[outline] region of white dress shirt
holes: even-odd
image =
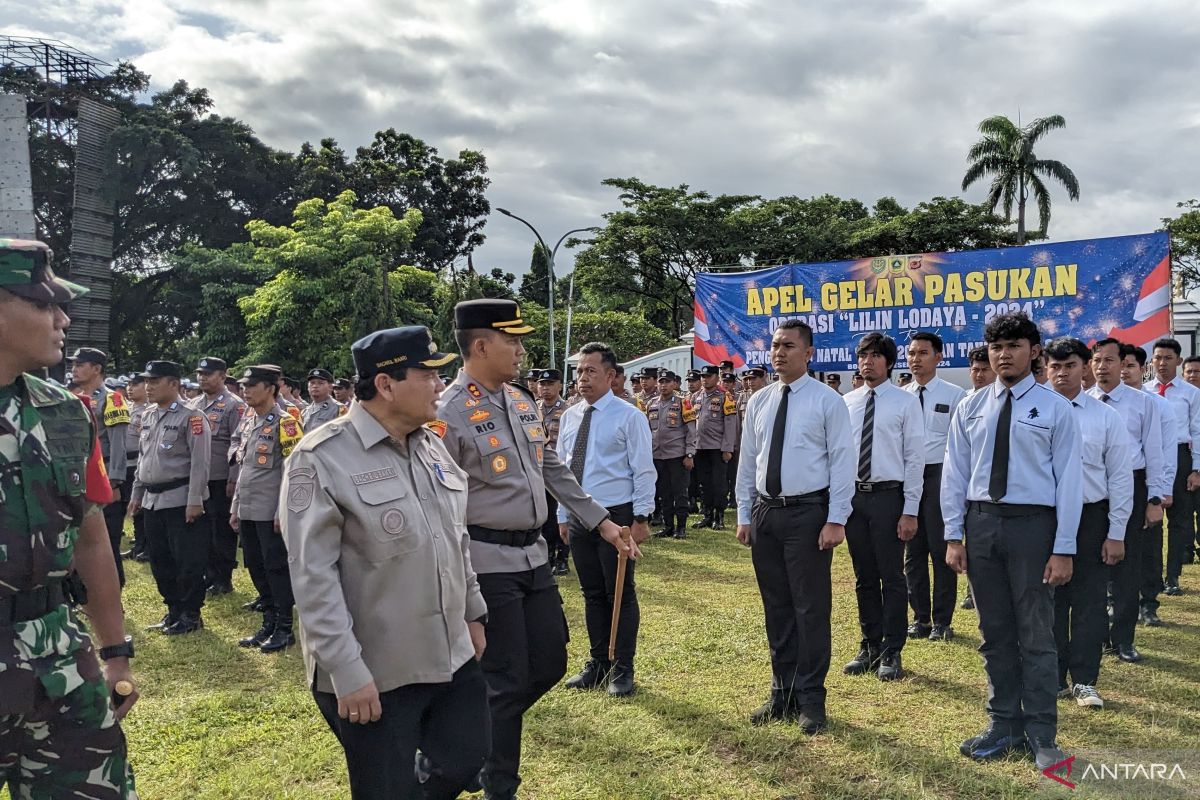
[[[653,511],[657,473],[653,462],[651,433],[646,416],[636,407],[616,397],[610,390],[593,404],[583,401],[568,408],[561,418],[556,452],[563,463],[570,467],[577,435],[586,409],[594,408],[591,417],[581,486],[598,504],[607,508],[632,502],[634,515],[650,515]],[[558,522],[565,523],[568,519],[567,509],[559,505]]]
[[[1057,529],[1053,549],[1055,555],[1074,555],[1083,499],[1080,434],[1070,403],[1051,389],[1036,382],[1031,373],[1013,387],[1007,491],[999,503],[1053,507],[1057,515]],[[1007,388],[1000,380],[961,402],[952,422],[942,476],[941,501],[947,541],[963,540],[966,508],[970,501],[990,502],[989,487],[997,427]]]
[[[915,381],[901,388],[916,395],[919,401],[923,398],[925,441],[925,464],[941,464],[944,460],[948,433],[952,417],[959,404],[968,394],[962,388],[935,376],[923,387]]]
[[[741,451],[735,488],[738,510],[738,524],[750,524],[752,508],[758,494],[766,495],[767,468],[775,416],[784,392],[790,392],[785,425],[786,437],[782,451],[781,496],[798,496],[828,488],[830,495],[827,523],[844,524],[850,515],[857,458],[848,411],[841,397],[836,391],[806,374],[790,384],[778,381],[752,395],[746,407],[743,425]]]
[[[903,483],[904,503],[903,514],[915,516],[918,512],[922,495],[925,452],[925,434],[923,418],[918,398],[887,380],[873,390],[866,385],[850,392],[843,399],[849,411],[857,471],[857,460],[860,450],[865,410],[872,391],[875,395],[874,426],[871,453],[871,472],[868,482],[899,481]]]
[[[1109,398],[1108,404],[1123,417],[1130,440],[1131,465],[1134,470],[1145,469],[1150,496],[1163,496],[1170,491],[1173,478],[1166,480],[1167,472],[1163,457],[1164,451],[1159,406],[1149,394],[1120,383],[1110,392],[1105,392],[1098,383],[1088,390],[1088,394],[1103,401],[1106,394]]]
[[[1176,440],[1176,419],[1170,402],[1155,393],[1148,392],[1157,407],[1162,435],[1163,461],[1163,482],[1159,496],[1163,497],[1173,495],[1174,482],[1178,467],[1178,448],[1179,444]]]
[[[1080,431],[1082,447],[1083,483],[1083,503],[1088,504],[1108,499],[1109,540],[1123,541],[1133,505],[1133,479],[1128,436],[1121,415],[1101,401],[1081,391],[1071,402]]]
[[[1188,444],[1194,452],[1200,453],[1200,390],[1178,376],[1168,382],[1164,397],[1170,403],[1174,416],[1173,444]],[[1159,397],[1159,387],[1161,383],[1157,378],[1143,385],[1144,390]],[[1172,467],[1170,471],[1174,473],[1175,460],[1171,460]]]

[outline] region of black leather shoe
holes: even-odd
[[[931,641],[948,641],[954,638],[954,631],[950,625],[940,625],[934,624],[927,638]]]
[[[664,529],[657,531],[652,534],[654,538],[670,538],[675,536],[676,531],[672,528],[664,528]]]
[[[145,628],[146,631],[157,630],[161,631],[171,626],[176,622],[176,618],[172,614],[167,612],[160,621]]]
[[[197,614],[193,614],[183,613],[175,623],[170,626],[163,629],[162,634],[170,636],[186,635],[200,630],[204,627],[201,617]]]
[[[1146,608],[1141,611],[1141,620],[1143,624],[1149,627],[1158,627],[1162,625],[1162,622],[1155,610]]]
[[[700,529],[709,528],[711,525],[711,519],[707,516],[703,516],[702,518],[691,524],[693,529]]]
[[[983,761],[1001,758],[1015,752],[1023,751],[1026,745],[1023,733],[1016,733],[993,724],[980,734],[970,738],[960,744],[960,753],[973,759]]]
[[[259,646],[259,650],[264,653],[272,653],[282,651],[295,644],[295,640],[292,628],[292,623],[289,615],[286,622],[278,622],[269,638]]]
[[[231,583],[226,581],[218,581],[209,586],[206,592],[207,596],[211,598],[220,596],[232,593],[233,589]]]
[[[960,604],[960,608],[971,610],[975,609],[975,604],[972,591],[969,588]]]
[[[686,531],[682,528],[676,530],[672,537],[678,540],[683,540],[687,539]]]
[[[1167,582],[1164,586],[1162,593],[1167,596],[1178,596],[1182,594],[1182,591],[1177,582]]]
[[[892,681],[901,678],[903,675],[901,656],[900,652],[890,652],[882,655],[877,672],[877,677],[882,681]]]
[[[151,560],[147,552],[142,551],[133,556],[133,560],[138,563],[147,563]]]
[[[1144,658],[1133,644],[1127,645],[1117,645],[1116,652],[1119,659],[1128,663],[1139,663]]]
[[[863,647],[854,658],[844,666],[843,670],[844,674],[851,675],[861,675],[878,669],[880,662],[880,653],[871,648]]]
[[[618,663],[614,665],[607,689],[608,694],[617,697],[624,697],[633,694],[635,690],[634,675],[634,667]]]
[[[1052,738],[1026,738],[1026,745],[1033,755],[1038,770],[1043,771],[1063,762],[1067,757]]]
[[[714,515],[710,526],[712,530],[720,531],[726,529],[724,518],[724,511],[718,515]]]
[[[125,560],[130,560],[134,559],[139,555],[139,551],[132,548],[131,549],[124,551],[120,553],[120,557]]]
[[[250,611],[254,611],[261,612],[265,610],[264,605],[264,598],[260,595],[253,600],[242,605],[242,609]]]
[[[753,726],[762,726],[774,721],[782,721],[795,719],[798,713],[798,709],[788,705],[773,695],[750,714],[750,721]]]
[[[820,705],[804,705],[799,708],[796,721],[802,732],[808,735],[814,735],[826,729],[828,724],[824,707]]]
[[[907,628],[907,636],[911,639],[928,639],[932,631],[932,626],[926,623],[914,622]]]
[[[239,640],[238,645],[246,648],[257,648],[269,639],[275,628],[275,615],[273,611],[268,611],[264,613],[263,623],[259,630],[250,636],[245,637]]]
[[[568,679],[565,683],[566,688],[584,690],[597,688],[604,683],[612,666],[609,662],[596,659],[588,659],[580,672]]]

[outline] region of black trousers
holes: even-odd
[[[1133,507],[1126,530],[1124,560],[1108,568],[1112,595],[1113,613],[1109,627],[1109,640],[1115,646],[1133,644],[1140,605],[1143,551],[1149,536],[1144,526],[1148,495],[1145,470],[1139,470],[1134,473]]]
[[[688,480],[688,489],[689,509],[692,502],[701,502],[703,495],[699,480],[698,460],[694,459],[693,464],[693,469],[689,471]]]
[[[1180,444],[1178,450],[1178,461],[1173,488],[1172,505],[1167,511],[1168,533],[1166,571],[1167,582],[1177,583],[1181,573],[1183,564],[1191,560],[1196,530],[1194,515],[1196,511],[1194,493],[1188,490],[1186,485],[1188,476],[1192,470],[1192,456],[1188,444]]]
[[[846,524],[846,537],[856,578],[855,586],[862,645],[876,651],[900,653],[906,640],[907,594],[904,570],[905,543],[897,536],[897,525],[903,510],[904,498],[902,489],[897,488],[878,492],[856,492],[852,501],[852,512]]]
[[[1056,588],[1054,632],[1058,659],[1058,686],[1068,686],[1073,683],[1095,686],[1098,680],[1103,644],[1108,628],[1106,601],[1107,569],[1102,559],[1102,548],[1108,533],[1108,500],[1084,505],[1080,522],[1072,579],[1066,584]]]
[[[709,515],[715,515],[723,513],[726,507],[726,490],[727,486],[726,467],[721,450],[708,449],[696,451],[694,463],[700,485],[702,502],[702,512]]]
[[[132,495],[132,484],[126,480],[121,483],[118,491],[114,492],[114,501],[103,508],[103,514],[108,535],[114,558],[120,586],[125,586],[125,575],[121,555],[121,541],[123,536],[125,515]]]
[[[285,541],[281,533],[276,532],[272,521],[240,520],[240,533],[246,565],[256,589],[263,598],[267,607],[273,608],[280,617],[290,621],[294,603]]]
[[[411,684],[380,693],[381,717],[376,723],[358,724],[339,718],[336,694],[312,690],[318,707],[345,752],[352,800],[418,800],[422,798],[456,798],[479,772],[490,747],[486,683],[478,663],[473,659],[458,669],[448,683]],[[415,753],[419,748],[436,766],[425,785],[418,784],[414,772]]]
[[[131,548],[134,553],[148,553],[148,546],[144,530],[144,519],[143,512],[140,508],[132,517],[134,533]],[[136,471],[136,463],[127,468],[125,485],[129,488],[122,490],[122,496],[128,495],[132,497],[132,487]],[[123,568],[118,565],[119,577],[123,574]],[[118,564],[120,559],[118,553]]]
[[[1164,526],[1162,521],[1143,530],[1139,592],[1140,608],[1157,611],[1160,604],[1158,598],[1163,588],[1163,552]]]
[[[547,544],[549,561],[552,565],[559,560],[564,561],[569,557],[570,549],[568,543],[563,541],[559,534],[557,518],[558,501],[547,491],[546,495],[547,503],[547,518],[542,527],[542,534]]]
[[[726,470],[725,497],[726,503],[725,507],[732,507],[736,508],[736,482],[740,453],[740,449],[735,449],[732,454],[730,461],[725,464]]]
[[[909,603],[914,615],[914,621],[923,624],[951,625],[957,600],[957,574],[945,563],[946,543],[944,537],[944,523],[940,502],[940,489],[942,464],[927,464],[924,469],[923,492],[919,510],[917,535],[905,545],[904,568]],[[932,601],[930,581],[930,561],[932,565]]]
[[[675,529],[682,530],[686,527],[686,521],[688,514],[688,489],[689,471],[684,466],[684,457],[654,460],[657,476],[656,489],[665,528],[669,530]]]
[[[159,592],[172,615],[176,617],[184,613],[199,614],[204,602],[206,588],[203,580],[208,548],[206,521],[191,523],[186,522],[186,508],[181,506],[167,509],[144,509],[145,529],[148,541],[151,570]]]
[[[618,556],[616,549],[602,538],[597,530],[586,530],[577,519],[572,517],[569,524],[570,546],[585,606],[585,621],[588,632],[591,658],[607,662],[612,619]],[[629,560],[626,566],[615,653],[616,661],[631,666],[636,654],[637,637],[640,625],[640,607],[637,599],[634,575],[636,562]],[[633,511],[631,502],[608,508],[612,521],[621,527],[633,524]]]
[[[1058,665],[1054,634],[1054,589],[1042,581],[1045,567],[1052,553],[1057,521],[1053,507],[1010,518],[981,510],[979,504],[971,503],[966,517],[965,530],[968,565],[982,640],[979,646],[988,680],[987,712],[994,722],[1015,734],[1024,730],[1029,736],[1055,738],[1057,725],[1056,694]]]
[[[523,714],[559,681],[566,672],[568,631],[561,598],[548,563],[534,569],[511,573],[484,573],[477,576],[481,591],[488,608],[487,646],[481,663],[488,685],[492,748],[484,767],[483,783],[490,793],[501,795],[515,790],[520,782],[519,776]]]
[[[208,481],[209,497],[205,502],[205,511],[209,521],[211,532],[206,579],[208,586],[218,582],[229,583],[237,564],[238,532],[229,526],[231,499],[226,493],[226,478]]]
[[[818,705],[824,707],[826,696],[825,682],[831,658],[831,622],[832,600],[831,574],[832,550],[819,549],[819,534],[828,517],[828,500],[824,499],[807,504],[783,508],[771,508],[757,501],[752,509],[751,532],[752,561],[764,608],[765,624],[772,662],[772,694],[775,700],[789,706]]]

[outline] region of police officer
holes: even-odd
[[[524,386],[536,395],[537,391],[537,383],[542,369],[534,367],[527,370],[524,377]]]
[[[638,402],[637,398],[629,391],[626,385],[626,380],[625,369],[622,365],[618,364],[611,383],[611,389],[615,396],[633,405],[637,406]]]
[[[657,494],[661,505],[664,527],[653,535],[660,538],[671,537],[685,539],[688,512],[687,489],[689,471],[693,469],[696,450],[697,413],[689,398],[678,396],[675,392],[677,385],[669,374],[658,378],[659,394],[648,401],[647,413],[652,439],[652,454],[657,476]]]
[[[539,371],[536,384],[536,393],[538,397],[538,409],[542,416],[547,438],[546,445],[548,449],[556,450],[561,418],[568,407],[560,395],[562,385],[561,374],[557,369],[547,369]],[[543,536],[548,545],[552,574],[559,576],[569,574],[569,545],[558,535],[557,514],[557,500],[547,491],[548,517],[543,529]]]
[[[126,481],[131,493],[136,470],[142,420],[148,405],[146,398],[146,379],[138,372],[129,377],[126,385],[127,397],[130,403],[130,422],[126,437],[127,462]],[[144,530],[144,514],[140,511],[132,517],[134,532],[134,539],[129,550],[120,554],[122,558],[143,562],[149,561],[149,557]]]
[[[119,722],[137,699],[136,691],[114,709],[108,700],[118,681],[133,681],[128,664],[134,650],[124,631],[119,585],[101,507],[111,502],[113,493],[100,455],[95,420],[74,395],[29,373],[58,364],[69,319],[61,306],[84,295],[87,289],[54,276],[48,247],[40,242],[0,239],[0,498],[0,544],[6,557],[0,561],[0,767],[0,781],[16,798],[47,797],[137,798]],[[87,587],[86,611],[105,668],[100,671],[91,636],[72,605],[64,581],[73,566]]]
[[[638,547],[621,542],[620,528],[608,518],[608,512],[584,493],[572,474],[546,446],[545,428],[531,394],[514,384],[525,349],[520,338],[531,332],[514,301],[484,299],[461,302],[455,308],[456,338],[465,366],[440,399],[438,430],[442,430],[448,452],[469,475],[467,526],[471,537],[470,554],[488,610],[488,647],[481,662],[488,681],[492,729],[492,750],[481,776],[488,799],[513,798],[519,781],[520,745],[523,714],[564,675],[566,669],[565,626],[559,593],[550,569],[541,531],[548,515],[544,496],[547,489],[590,529],[599,529],[604,539],[637,557]]]
[[[170,361],[153,361],[146,364],[147,394],[151,407],[145,412],[141,428],[138,466],[128,513],[144,512],[152,574],[168,612],[155,627],[167,635],[184,635],[203,628],[201,613],[205,596],[204,578],[212,533],[205,521],[200,521],[207,498],[211,450],[211,432],[207,418],[179,396],[182,366]]]
[[[301,424],[281,409],[277,402],[280,373],[269,364],[247,367],[240,378],[247,406],[232,446],[231,459],[236,466],[236,479],[229,524],[240,533],[245,563],[262,601],[263,624],[257,632],[238,641],[241,647],[256,647],[267,653],[280,651],[294,643],[293,620],[294,597],[288,569],[288,554],[280,534],[278,510],[285,460],[303,435]]]
[[[99,428],[101,449],[115,497],[114,501],[105,507],[104,516],[121,586],[125,583],[124,569],[120,557],[120,544],[123,533],[125,508],[129,499],[129,487],[124,485],[127,468],[127,451],[126,434],[130,419],[128,403],[122,394],[105,386],[104,377],[108,357],[102,350],[84,347],[77,349],[72,357],[71,376],[76,391],[89,398],[90,408]]]
[[[741,392],[736,374],[732,372],[726,372],[721,375],[721,387],[733,401],[737,414],[734,426],[735,435],[733,453],[729,461],[725,463],[725,473],[726,481],[724,489],[725,495],[725,507],[732,505],[736,506],[735,487],[740,447],[742,415],[739,403]]]
[[[724,511],[726,507],[726,465],[732,458],[736,443],[737,414],[736,401],[719,386],[719,367],[708,365],[699,370],[704,387],[691,398],[697,412],[697,439],[695,463],[703,498],[703,518],[693,524],[693,528],[724,529]]]
[[[202,394],[191,404],[207,418],[211,433],[211,451],[208,481],[209,494],[205,509],[211,536],[206,577],[207,593],[210,598],[232,592],[232,575],[237,565],[237,533],[227,525],[233,486],[230,480],[229,455],[232,439],[241,421],[245,408],[244,401],[226,389],[227,365],[223,359],[207,356],[197,362],[196,375]]]
[[[343,405],[348,407],[353,398],[352,382],[346,378],[336,378],[332,391],[335,400]]]
[[[329,371],[321,368],[317,368],[310,371],[307,376],[307,386],[311,402],[302,412],[301,421],[305,432],[310,433],[318,427],[346,413],[346,407],[331,397],[334,376]]]
[[[434,418],[443,386],[436,370],[455,356],[438,352],[426,327],[410,326],[375,332],[351,345],[359,380],[357,401],[344,418],[308,433],[289,457],[280,510],[303,632],[303,656],[317,706],[345,751],[352,798],[456,798],[478,774],[489,748],[487,686],[477,659],[484,653],[487,610],[471,565],[466,529],[467,478],[426,423]],[[421,785],[412,765],[418,747],[422,753]]]

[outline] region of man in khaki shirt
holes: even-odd
[[[358,375],[357,401],[344,417],[326,424],[300,442],[288,461],[280,508],[299,611],[306,680],[312,685],[316,703],[346,753],[352,798],[455,798],[474,780],[490,748],[486,683],[478,661],[484,652],[487,611],[471,562],[469,538],[465,524],[468,480],[434,432],[422,425],[434,418],[443,386],[436,370],[455,357],[438,351],[425,327],[411,326],[375,332],[351,346]],[[419,747],[423,756],[414,775],[414,756]]]
[[[146,365],[147,395],[152,405],[145,411],[141,422],[138,464],[128,510],[131,515],[142,510],[150,554],[150,567],[168,614],[154,627],[171,636],[190,633],[202,628],[201,613],[205,596],[204,572],[207,564],[209,537],[203,516],[210,462],[210,430],[206,418],[179,396],[182,366],[170,361],[152,361]]]

